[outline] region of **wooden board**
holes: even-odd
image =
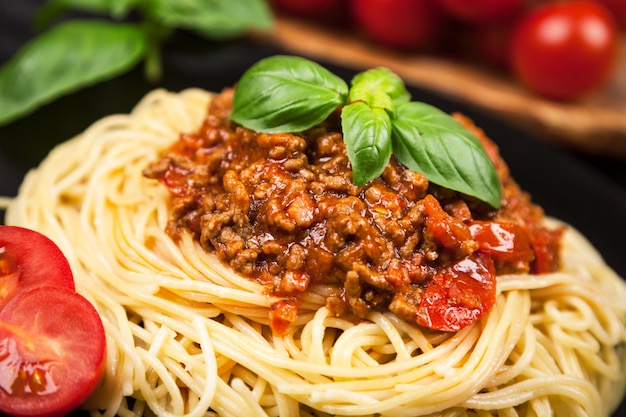
[[[432,90],[452,98],[471,103],[530,129],[542,137],[588,153],[626,160],[626,35],[623,42],[618,71],[605,88],[576,102],[565,103],[548,100],[531,93],[512,78],[488,69],[435,56],[415,53],[401,53],[373,45],[357,34],[339,29],[325,27],[297,19],[279,16],[272,32],[256,35],[259,41],[273,43],[292,53],[323,60],[357,70],[371,68],[375,66],[385,66],[399,75],[409,84]]]

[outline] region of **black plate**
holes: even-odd
[[[0,128],[0,195],[15,195],[21,180],[26,171],[39,163],[53,146],[77,134],[99,118],[112,113],[127,112],[151,89],[161,87],[176,91],[189,87],[199,87],[214,91],[233,85],[247,68],[262,57],[285,52],[279,49],[242,40],[225,43],[211,43],[200,40],[189,34],[179,33],[165,46],[164,61],[164,79],[157,85],[147,83],[140,68],[113,80],[93,86],[59,100],[14,123]],[[626,191],[609,177],[562,150],[558,149],[507,123],[472,107],[424,89],[410,88],[414,99],[430,103],[448,112],[460,111],[471,117],[497,143],[515,178],[549,214],[572,224],[585,234],[603,255],[608,263],[622,276],[626,277],[626,258],[623,254],[623,238],[626,234]],[[327,68],[348,80],[354,75],[354,71],[322,62]],[[626,404],[622,404],[616,415],[626,415]]]

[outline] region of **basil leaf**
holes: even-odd
[[[453,118],[439,109],[424,103],[412,102],[397,107],[397,118],[392,121],[392,138],[394,153],[398,160],[410,169],[425,174],[430,181],[443,187],[476,197],[488,203],[495,208],[499,208],[501,197],[501,186],[495,168],[478,139]]]
[[[389,162],[392,153],[391,130],[391,120],[385,110],[380,108],[370,108],[365,102],[356,102],[343,107],[341,115],[343,136],[348,156],[352,166],[353,180],[356,185],[362,185],[381,175],[383,171]]]
[[[252,130],[271,133],[280,132],[301,132],[323,121],[339,106],[345,103],[348,92],[347,84],[343,80],[316,63],[300,57],[278,55],[258,61],[241,78],[235,88],[231,118],[234,121]]]
[[[62,95],[121,73],[133,66],[144,56],[146,48],[146,39],[140,27],[128,24],[115,24],[102,21],[79,21],[60,24],[27,44],[0,70],[0,124],[8,122]]]
[[[407,91],[404,83],[397,75],[385,68],[376,68],[359,73],[352,79],[349,100],[350,102],[359,101],[364,101],[371,107],[379,107],[390,111],[393,115],[395,106],[409,102],[411,97],[409,92]]]
[[[101,13],[108,14],[116,19],[120,19],[126,16],[132,7],[143,0],[51,0],[40,7],[35,17],[35,27],[42,28],[49,24],[62,13],[72,9],[77,10],[96,13]]]
[[[210,38],[225,38],[239,35],[252,28],[261,29],[269,29],[273,24],[272,14],[265,0],[153,0],[146,3],[146,10],[151,18],[167,26],[193,30]]]

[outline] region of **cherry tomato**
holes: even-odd
[[[479,22],[492,22],[498,19],[509,16],[514,13],[521,11],[524,5],[524,0],[439,0],[439,3],[444,11],[450,16],[468,22],[476,23]]]
[[[352,0],[350,4],[350,12],[358,28],[362,29],[370,38],[379,43],[390,47],[402,49],[421,49],[431,45],[439,36],[443,23],[442,15],[434,0]]]
[[[344,12],[345,0],[272,0],[272,2],[276,8],[278,10],[297,16],[305,18],[320,19],[328,19],[333,20],[343,16]]]
[[[15,296],[0,313],[0,412],[15,416],[54,416],[63,415],[76,408],[87,399],[97,386],[104,372],[105,360],[105,335],[102,323],[96,310],[85,298],[67,287],[44,287],[31,288]]]
[[[56,244],[47,237],[35,231],[17,226],[0,225],[0,311],[5,306],[7,302],[19,292],[35,287],[45,285],[60,286],[74,290],[74,282],[70,267],[67,260]]]
[[[573,1],[573,2],[545,4],[529,12],[520,22],[515,31],[512,41],[512,62],[513,70],[521,80],[533,90],[549,98],[565,100],[573,99],[598,87],[607,81],[615,66],[617,59],[619,44],[618,28],[614,18],[603,6],[590,1]]]
[[[433,280],[432,284],[426,287],[419,304],[416,320],[417,324],[423,326],[442,331],[455,332],[460,330],[478,320],[492,308],[495,302],[496,290],[496,276],[494,264],[490,256],[477,251],[469,257],[462,259],[438,272]]]
[[[595,1],[604,5],[607,9],[611,11],[614,16],[622,29],[626,29],[626,1],[622,0],[595,0]]]

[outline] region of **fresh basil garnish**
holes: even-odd
[[[58,17],[66,12],[74,10],[91,13],[100,14],[107,14],[116,19],[121,19],[125,17],[133,7],[142,0],[49,0],[42,5],[37,11],[35,18],[35,27],[42,29],[49,25]]]
[[[266,1],[260,0],[155,0],[144,3],[143,9],[150,18],[168,27],[174,27],[192,30],[211,38],[218,39],[236,36],[251,28],[262,29],[269,29],[273,22],[271,11]]]
[[[345,82],[315,62],[298,57],[280,55],[261,60],[244,73],[235,90],[231,120],[255,131],[271,133],[279,132],[298,133],[319,124],[335,110],[341,108],[342,133],[353,172],[353,180],[356,185],[362,185],[381,175],[392,154],[409,169],[422,173],[434,184],[478,198],[498,209],[501,203],[501,185],[495,168],[478,139],[462,125],[449,115],[434,107],[422,102],[413,102],[402,80],[388,69],[378,68],[359,73],[352,79],[349,89]]]
[[[404,82],[395,74],[385,68],[376,68],[359,73],[352,79],[349,97],[349,102],[364,101],[371,107],[380,107],[393,114],[396,106],[410,101],[411,97],[405,86]]]
[[[394,154],[399,161],[413,171],[424,173],[429,180],[443,187],[476,197],[495,207],[499,207],[501,195],[499,179],[492,164],[478,139],[456,120],[437,108],[422,102],[410,102],[397,107],[396,119],[392,122],[392,138]]]
[[[143,59],[146,79],[152,82],[159,80],[162,71],[161,52],[162,42],[177,29],[190,30],[206,38],[222,40],[229,37],[239,36],[249,29],[263,30],[271,27],[274,20],[267,0],[47,0],[37,11],[34,24],[42,33],[22,47],[0,70],[0,125],[10,122],[61,96],[89,85],[118,75],[129,70]],[[103,15],[106,19],[73,20],[65,13],[76,11],[93,15]],[[134,24],[117,22],[128,17]]]
[[[306,59],[292,56],[276,56],[258,61],[241,78],[236,86],[231,119],[253,130],[265,132],[300,132],[325,120],[335,109],[346,101],[349,87],[343,80],[324,68]]]
[[[0,124],[13,119],[59,96],[121,73],[133,66],[143,57],[147,47],[147,40],[143,32],[138,26],[131,24],[115,24],[103,21],[71,21],[59,25],[27,44],[0,72]]]
[[[363,102],[355,102],[345,106],[342,111],[342,129],[348,157],[351,162],[353,173],[353,180],[356,185],[362,185],[381,174],[389,162],[392,152],[391,131],[391,119],[384,109],[376,107],[372,108]]]

